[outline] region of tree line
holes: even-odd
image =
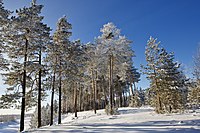
[[[185,109],[189,99],[190,103],[198,105],[200,100],[199,97],[199,57],[197,56],[196,60],[195,75],[198,75],[196,79],[191,82],[186,77],[180,68],[180,64],[174,61],[174,54],[166,52],[166,49],[160,46],[156,39],[150,37],[147,43],[145,52],[147,64],[142,66],[142,73],[146,74],[150,82],[150,87],[145,90],[137,88],[136,83],[140,81],[140,77],[141,73],[138,69],[134,67],[133,60],[135,56],[134,52],[131,47],[132,41],[121,35],[120,30],[112,23],[107,23],[100,29],[101,35],[95,38],[93,43],[84,44],[79,40],[71,41],[70,38],[72,35],[72,26],[67,20],[66,15],[58,20],[55,32],[51,35],[50,33],[52,29],[46,24],[43,23],[44,17],[40,15],[43,5],[36,4],[36,0],[33,0],[30,6],[21,8],[17,10],[15,15],[10,11],[4,8],[2,0],[0,0],[0,47],[0,58],[1,62],[0,67],[3,72],[4,81],[8,86],[6,94],[1,96],[0,100],[2,104],[2,108],[7,108],[15,105],[21,108],[20,131],[24,131],[24,123],[25,111],[33,107],[37,107],[36,113],[33,117],[37,120],[32,122],[32,127],[40,127],[48,124],[52,125],[56,116],[58,119],[58,124],[61,124],[61,115],[70,112],[74,112],[77,118],[77,111],[94,110],[95,115],[98,109],[106,109],[107,113],[112,115],[116,113],[116,107],[123,107],[128,106],[137,107],[147,104],[155,107],[156,112],[161,113],[171,112]],[[42,106],[41,101],[45,100],[49,95],[51,100],[46,107]],[[44,122],[41,115],[43,111],[48,117],[48,122]],[[58,102],[55,107],[55,96],[58,96]]]

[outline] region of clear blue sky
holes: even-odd
[[[145,64],[145,59],[144,52],[146,43],[150,36],[157,38],[168,51],[175,52],[175,56],[177,61],[181,62],[186,69],[187,74],[190,75],[192,71],[192,66],[193,60],[192,56],[195,54],[198,44],[200,41],[200,0],[38,0],[37,3],[45,5],[42,11],[42,15],[44,15],[44,22],[50,26],[54,31],[56,24],[57,20],[64,15],[66,15],[68,20],[73,26],[72,32],[73,34],[71,38],[72,40],[80,38],[84,43],[88,42],[92,42],[94,38],[100,35],[100,28],[105,24],[109,22],[113,22],[121,31],[128,39],[133,40],[133,44],[132,47],[135,52],[136,56],[134,59],[134,65],[140,69],[140,64]],[[4,0],[5,7],[11,10],[15,10],[21,7],[30,5],[31,0]],[[141,81],[138,85],[144,88],[148,87],[148,83],[143,77]]]

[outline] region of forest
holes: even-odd
[[[176,61],[173,52],[168,52],[165,48],[160,45],[160,41],[151,36],[147,42],[145,50],[146,64],[141,64],[140,68],[134,67],[134,60],[137,56],[131,46],[134,41],[121,34],[120,29],[111,22],[104,24],[100,30],[101,34],[89,43],[83,44],[80,39],[73,41],[69,39],[73,35],[72,31],[73,25],[67,20],[67,16],[60,17],[57,22],[55,31],[51,34],[52,29],[46,24],[42,22],[45,16],[41,16],[42,5],[33,0],[30,6],[18,9],[14,12],[10,11],[5,8],[2,0],[0,0],[0,68],[3,81],[8,87],[5,94],[0,97],[0,108],[16,108],[21,109],[20,122],[20,131],[24,131],[24,124],[25,112],[35,107],[35,112],[32,117],[31,122],[31,128],[37,128],[47,125],[53,125],[55,118],[58,119],[58,124],[62,123],[61,119],[62,115],[71,112],[77,117],[77,112],[91,110],[96,114],[99,109],[104,109],[108,115],[116,115],[119,107],[140,107],[145,105],[149,105],[155,108],[155,112],[161,114],[179,112],[189,108],[198,108],[200,101],[200,46],[194,56],[193,79],[188,78],[183,71],[180,63]],[[144,74],[150,83],[149,88],[138,88],[137,83],[141,81],[140,77]],[[43,104],[44,100],[48,104]],[[50,99],[50,103],[47,99]]]

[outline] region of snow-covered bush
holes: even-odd
[[[51,112],[49,104],[47,104],[46,107],[44,105],[41,109],[41,126],[45,126],[50,124],[50,118],[51,114],[50,116],[50,110]],[[38,113],[37,109],[38,111],[37,107],[33,114],[30,121],[30,127],[33,128],[37,128],[38,124],[38,115],[37,111]]]
[[[112,107],[112,110],[110,106],[111,105],[107,105],[105,109],[106,114],[109,115],[119,115],[118,108],[116,107]]]

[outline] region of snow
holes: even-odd
[[[182,114],[181,113],[171,114],[156,114],[151,107],[133,108],[127,107],[125,108],[119,108],[120,115],[109,116],[105,114],[104,110],[98,110],[96,115],[93,111],[78,112],[78,118],[75,118],[73,114],[64,115],[62,119],[63,124],[59,125],[49,126],[43,127],[39,129],[31,129],[27,130],[27,124],[26,127],[26,131],[24,132],[31,133],[53,133],[57,132],[61,133],[72,132],[76,133],[87,132],[96,133],[105,132],[109,133],[110,132],[131,132],[129,133],[144,132],[152,133],[159,132],[172,132],[176,133],[183,132],[190,132],[195,133],[200,132],[200,112],[191,112],[189,111]],[[0,133],[13,133],[18,131],[19,121],[12,121],[5,123],[0,123]],[[26,125],[30,119],[26,118]]]
[[[14,133],[18,132],[19,129],[20,117],[21,110],[17,109],[0,109],[0,133]],[[31,110],[27,112],[26,111],[25,124],[25,130],[28,130],[29,128],[30,115],[33,113],[34,109]],[[11,121],[8,121],[9,120]]]
[[[22,110],[16,109],[0,109],[0,115],[19,115],[21,111]]]

